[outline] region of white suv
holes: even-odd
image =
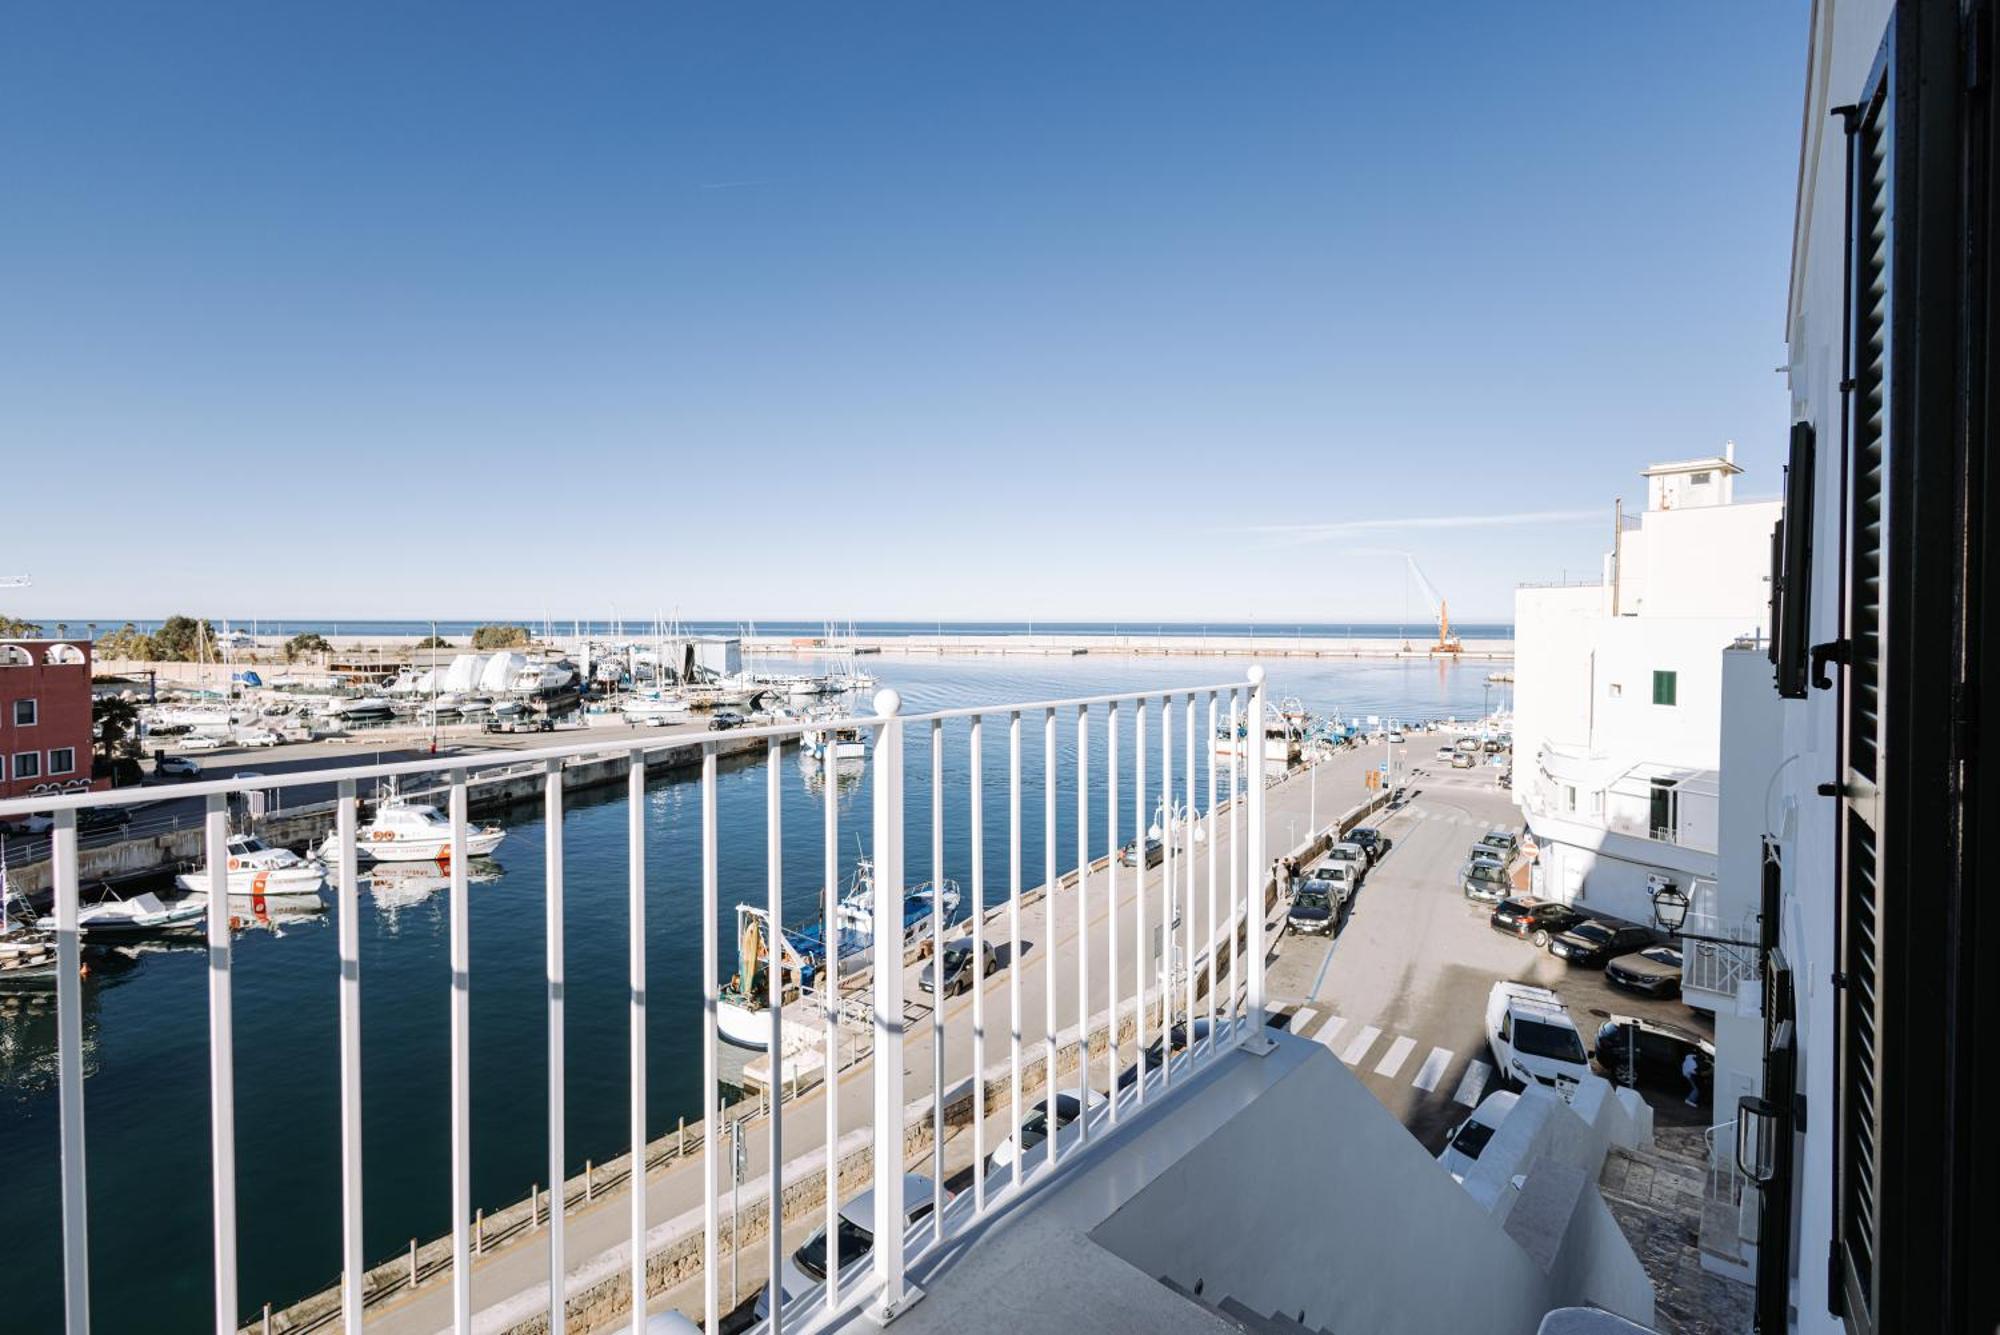
[[[1590,1075],[1589,1056],[1570,1014],[1558,995],[1551,990],[1503,980],[1494,984],[1487,1003],[1486,1034],[1494,1060],[1504,1078],[1522,1085],[1541,1084],[1568,1100],[1582,1080]]]

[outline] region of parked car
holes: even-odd
[[[1444,746],[1437,749],[1434,757],[1437,762],[1448,765],[1453,763],[1457,754],[1456,749],[1450,746]]]
[[[1396,730],[1390,730],[1387,735],[1387,741],[1390,743],[1401,743],[1406,740],[1403,732]]]
[[[1483,746],[1479,738],[1469,736],[1459,738],[1456,744],[1456,748],[1459,752],[1467,754],[1479,752]]]
[[[212,734],[193,734],[180,739],[179,746],[183,751],[194,750],[220,750],[224,744],[223,739]]]
[[[1158,865],[1164,858],[1164,846],[1160,840],[1148,838],[1144,842],[1144,863],[1147,868]],[[1120,854],[1120,864],[1130,867],[1137,867],[1139,863],[1139,846],[1136,842],[1124,846]]]
[[[872,1187],[840,1206],[835,1250],[844,1284],[867,1260],[872,1251],[875,1205]],[[824,1224],[787,1257],[781,1269],[779,1285],[783,1302],[789,1303],[826,1279],[828,1240]],[[935,1205],[933,1180],[922,1174],[906,1173],[902,1185],[906,1227],[928,1219]],[[754,1308],[757,1320],[769,1319],[770,1285],[762,1285]]]
[[[1617,924],[1602,919],[1589,919],[1557,935],[1548,945],[1549,953],[1574,965],[1601,969],[1612,959],[1654,944],[1653,934],[1644,928]]]
[[[1048,1109],[1046,1101],[1038,1101],[1025,1108],[1020,1140],[1024,1173],[1047,1153],[1042,1149],[1048,1137]],[[1062,1142],[1072,1141],[1077,1134],[1075,1123],[1084,1112],[1085,1104],[1075,1093],[1059,1090],[1055,1098],[1058,1150],[1068,1149]],[[988,1175],[1011,1169],[1017,1151],[1015,1137],[1010,1134],[988,1156]],[[1105,1104],[1105,1098],[1094,1089],[1087,1089],[1087,1106],[1095,1110]]]
[[[1589,1072],[1589,1055],[1565,1005],[1554,991],[1521,983],[1496,981],[1489,994],[1485,1018],[1487,1039],[1495,1064],[1505,1079],[1524,1085],[1531,1082],[1553,1089],[1566,1100]]]
[[[1360,846],[1368,852],[1371,863],[1380,861],[1392,847],[1393,840],[1373,827],[1358,827],[1348,832],[1347,840]]]
[[[30,814],[0,821],[0,834],[17,835],[33,835],[46,833],[54,827],[54,821],[52,817],[42,814]]]
[[[1519,1093],[1503,1090],[1490,1093],[1466,1120],[1453,1129],[1444,1148],[1436,1158],[1448,1170],[1455,1182],[1462,1182],[1480,1156],[1487,1143],[1519,1100]]]
[[[1286,925],[1292,932],[1311,934],[1331,934],[1337,921],[1340,903],[1325,883],[1307,881],[1295,892],[1286,916]]]
[[[1366,873],[1370,860],[1367,850],[1357,842],[1335,842],[1326,853],[1323,865],[1342,863],[1349,864],[1356,873],[1357,879]]]
[[[240,729],[235,736],[235,740],[238,745],[246,747],[274,747],[282,743],[283,739],[277,732],[262,728]]]
[[[1649,996],[1670,997],[1680,995],[1684,957],[1678,948],[1666,945],[1654,945],[1640,951],[1614,958],[1605,966],[1605,975],[1608,982],[1622,989]]]
[[[160,754],[155,761],[155,775],[161,777],[198,777],[201,773],[201,766],[192,758],[182,755]]]
[[[1482,846],[1491,850],[1503,860],[1511,858],[1519,847],[1519,838],[1512,831],[1494,830],[1482,836],[1475,846]]]
[[[1454,754],[1450,766],[1455,769],[1467,769],[1475,767],[1475,760],[1472,752],[1460,751]]]
[[[1501,740],[1489,738],[1484,743],[1484,751],[1488,754],[1496,754],[1503,750],[1503,745]]]
[[[708,726],[709,731],[720,731],[738,729],[748,725],[748,720],[743,714],[730,710],[716,710],[711,714]]]
[[[1468,858],[1470,862],[1498,867],[1505,867],[1509,859],[1483,843],[1475,843],[1468,849]]]
[[[979,943],[981,948],[980,965],[975,973],[973,965],[973,941],[967,937],[945,943],[942,954],[943,992],[948,995],[970,990],[976,979],[989,976],[997,970],[997,960],[992,944],[984,939]],[[938,960],[926,961],[919,979],[919,988],[925,992],[937,992],[936,975]]]
[[[1466,898],[1495,902],[1505,897],[1512,887],[1512,882],[1505,868],[1490,860],[1470,859],[1459,869],[1460,887]]]
[[[130,812],[122,808],[85,808],[77,812],[76,826],[79,833],[93,833],[127,829],[131,822]]]
[[[1360,885],[1360,864],[1342,861],[1323,863],[1303,873],[1294,889],[1295,894],[1309,888],[1317,888],[1330,895],[1337,909],[1353,898]]]
[[[1489,923],[1495,929],[1523,939],[1530,939],[1538,948],[1547,946],[1552,936],[1584,921],[1584,915],[1568,905],[1521,895],[1501,900],[1490,916]]]
[[[1598,1029],[1592,1065],[1616,1084],[1670,1091],[1684,1098],[1689,1090],[1683,1072],[1686,1057],[1691,1054],[1696,1058],[1695,1080],[1701,1103],[1712,1103],[1714,1048],[1712,1042],[1691,1031],[1641,1017],[1613,1015]]]

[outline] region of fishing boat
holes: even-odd
[[[232,835],[225,844],[225,870],[229,899],[246,901],[281,900],[318,900],[327,880],[322,863],[310,861],[285,848],[270,846],[254,835]],[[209,888],[209,870],[199,863],[176,877],[176,884],[192,895],[205,895]]]
[[[141,893],[124,899],[113,899],[79,907],[77,920],[79,935],[86,940],[116,940],[198,930],[207,914],[206,896],[196,896],[165,902],[150,893]],[[35,925],[40,931],[53,932],[57,926],[53,916],[38,919]]]
[[[821,765],[836,764],[847,761],[864,761],[869,753],[864,731],[857,726],[827,729],[817,729],[801,733],[800,754],[802,761]]]
[[[392,799],[380,804],[372,818],[356,830],[356,849],[360,858],[388,862],[448,862],[451,855],[452,833],[450,820],[434,806]],[[492,853],[505,837],[505,830],[497,825],[467,827],[465,842],[467,856],[478,857]],[[329,834],[319,849],[321,857],[329,862],[339,855],[338,831]]]
[[[798,928],[784,928],[777,934],[783,998],[788,1006],[815,985],[828,954],[829,937],[842,972],[872,963],[875,951],[874,912],[875,884],[871,859],[859,859],[848,887],[838,902],[831,934],[823,919]],[[757,1050],[767,1050],[770,1036],[768,958],[772,934],[767,909],[748,904],[737,905],[739,957],[737,973],[722,990],[718,1005],[718,1031],[731,1044]],[[903,926],[899,947],[912,945],[930,932],[933,913],[941,911],[949,924],[962,901],[960,887],[949,879],[940,888],[929,881],[905,891],[902,916]]]

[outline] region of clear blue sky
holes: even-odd
[[[0,609],[39,615],[473,616],[490,614],[756,616],[1396,619],[1409,601],[1399,551],[1414,551],[1464,619],[1509,617],[1513,582],[1594,568],[1614,495],[1640,497],[1639,468],[1738,441],[1742,494],[1775,494],[1784,426],[1783,315],[1806,39],[1806,0],[1675,4],[1177,4],[29,5],[12,10],[0,57],[0,451],[0,573],[34,574]],[[1267,527],[1364,521],[1302,540]],[[1407,524],[1461,514],[1511,522]]]

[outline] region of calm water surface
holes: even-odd
[[[102,959],[84,986],[92,1315],[99,1330],[200,1330],[211,1322],[206,958],[197,946]],[[333,917],[330,913],[238,936],[234,994],[241,1317],[332,1284],[339,1265],[337,962]],[[442,877],[360,897],[366,1247],[371,1263],[449,1228],[449,981],[446,901]],[[545,1180],[544,823],[534,803],[507,814],[508,839],[471,889],[473,1200],[490,1211]],[[571,1172],[626,1151],[626,816],[622,786],[569,797],[565,820],[568,1142]],[[7,1243],[7,1330],[57,1330],[61,1312],[61,1231],[53,993],[0,995],[0,1204]],[[656,782],[647,794],[650,1129],[655,1136],[700,1113],[699,782]],[[1239,680],[1244,662],[1082,658],[880,660],[871,669],[904,694],[906,711]],[[1296,696],[1314,710],[1416,718],[1475,715],[1494,696],[1483,663],[1306,662],[1273,666],[1272,697]],[[768,772],[761,761],[724,763],[718,785],[724,975],[734,966],[729,906],[764,899]],[[824,788],[788,751],[778,768],[788,916],[809,918],[819,898]],[[987,899],[1005,898],[1007,719],[986,723]],[[969,886],[966,723],[945,729],[946,874]],[[908,732],[908,871],[912,881],[930,876],[929,728]],[[1025,878],[1041,881],[1042,720],[1023,719]],[[1075,863],[1074,716],[1059,720],[1057,868]],[[867,829],[871,797],[865,773],[836,785],[847,867]],[[1092,856],[1102,853],[1103,723],[1093,718]],[[1154,705],[1147,768],[1157,788],[1159,725]],[[1132,830],[1129,767],[1120,827]]]

